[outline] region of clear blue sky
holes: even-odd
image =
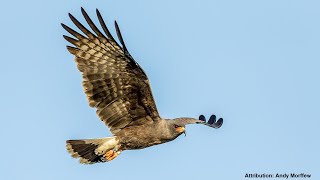
[[[13,180],[30,179],[34,180],[81,179],[132,179],[149,180],[178,179],[217,179],[221,180],[244,179],[245,173],[311,173],[314,179],[319,179],[320,148],[319,144],[320,82],[320,2],[315,0],[271,0],[181,1],[164,0],[156,2],[146,0],[124,1],[61,1],[42,1],[38,0],[20,1],[13,0],[2,3],[0,14],[1,31],[1,78],[1,122],[0,126],[1,146],[0,179]],[[110,132],[97,117],[94,109],[89,108],[81,84],[81,77],[71,56],[64,46],[68,44],[61,36],[66,33],[59,24],[62,22],[74,27],[66,14],[70,12],[82,22],[80,7],[84,7],[96,23],[95,8],[99,8],[111,31],[115,35],[113,21],[117,19],[128,48],[131,53],[148,74],[159,111],[162,117],[171,118],[184,116],[197,117],[204,113],[208,118],[212,113],[225,119],[224,125],[218,130],[199,125],[187,126],[187,138],[182,136],[172,142],[138,151],[126,151],[112,162],[87,166],[80,164],[67,153],[65,147],[65,139],[92,138],[110,136]]]

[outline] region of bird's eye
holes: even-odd
[[[175,125],[173,126],[176,128],[180,127],[181,126]]]

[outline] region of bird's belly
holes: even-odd
[[[156,136],[144,134],[145,135],[131,135],[123,137],[120,139],[121,147],[125,150],[141,149],[155,145],[165,143],[172,140],[173,139],[170,139],[163,137]]]
[[[145,138],[128,138],[121,142],[121,144],[122,148],[128,150],[141,149],[155,145],[161,144],[170,141],[168,140],[163,139]]]
[[[172,140],[176,138],[171,136],[167,133],[167,131],[162,126],[156,125],[146,125],[142,126],[134,126],[126,128],[119,132],[117,135],[119,138],[122,149],[126,150],[141,149],[155,145],[161,144]]]

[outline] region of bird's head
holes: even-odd
[[[171,120],[171,121],[169,125],[171,130],[178,135],[181,135],[183,132],[186,136],[185,126],[188,124],[202,124],[216,129],[221,127],[223,122],[223,120],[221,117],[217,122],[216,120],[216,116],[214,115],[211,116],[208,122],[206,122],[206,120],[204,116],[202,114],[199,118],[199,119],[192,118],[188,118],[182,117],[184,118],[178,118]]]
[[[174,134],[176,136],[181,135],[183,132],[186,136],[185,129],[185,125],[186,125],[181,119],[177,118],[169,121],[167,122],[171,122],[169,124],[169,128],[172,134]]]

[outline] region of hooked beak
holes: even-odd
[[[179,127],[175,129],[177,130],[176,131],[180,133],[184,133],[186,137],[185,127]]]
[[[184,130],[183,132],[186,138],[186,131]]]

